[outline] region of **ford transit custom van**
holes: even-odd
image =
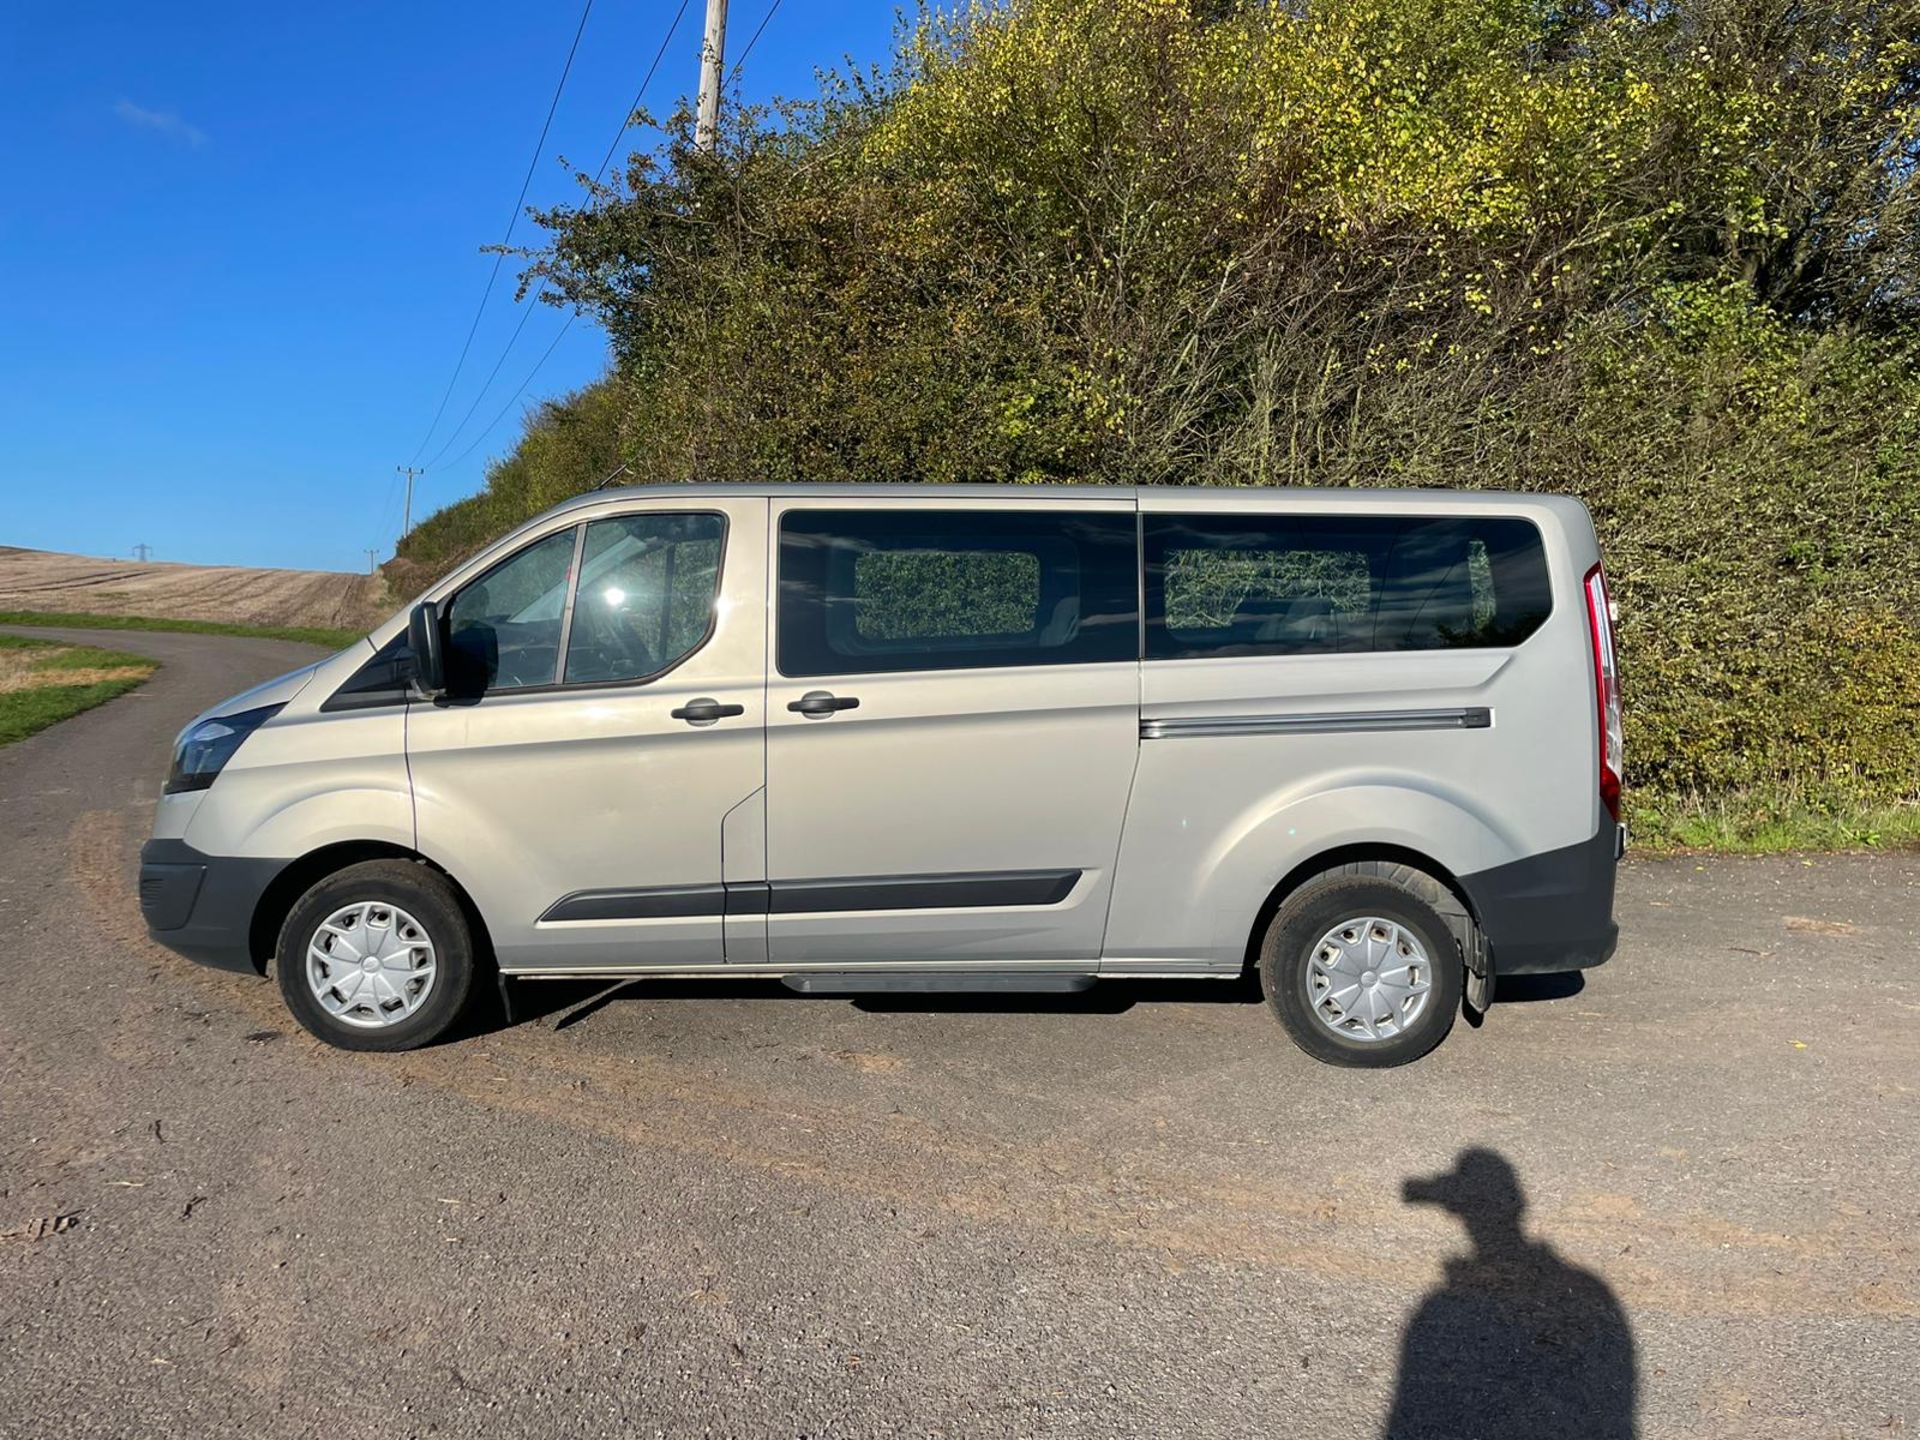
[[[631,488],[584,495],[520,526],[343,653],[214,706],[180,734],[140,872],[140,900],[154,939],[197,961],[275,976],[289,1009],[316,1036],[347,1049],[410,1049],[441,1034],[482,987],[547,977],[774,976],[803,991],[1073,989],[1118,976],[1238,978],[1252,969],[1289,1036],[1318,1059],[1352,1067],[1403,1064],[1439,1044],[1463,1006],[1485,1009],[1499,976],[1594,966],[1611,956],[1622,764],[1620,697],[1605,579],[1589,514],[1572,498],[1482,492],[738,485]]]

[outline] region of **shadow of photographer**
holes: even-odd
[[[1512,1165],[1492,1150],[1471,1147],[1444,1174],[1407,1181],[1402,1192],[1407,1203],[1440,1205],[1465,1223],[1473,1252],[1448,1260],[1444,1283],[1422,1301],[1403,1334],[1396,1393],[1385,1432],[1386,1440],[1623,1440],[1637,1435],[1637,1373],[1632,1333],[1623,1307],[1603,1279],[1562,1259],[1548,1243],[1528,1239],[1520,1226],[1526,1200]]]

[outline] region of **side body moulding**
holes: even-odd
[[[1140,730],[1142,740],[1207,736],[1317,734],[1490,728],[1493,722],[1492,710],[1484,706],[1448,709],[1418,709],[1270,715],[1233,715],[1142,719]]]
[[[801,880],[728,882],[720,885],[579,891],[562,898],[539,917],[542,923],[705,915],[786,914],[1054,905],[1068,897],[1082,873],[1079,869]]]

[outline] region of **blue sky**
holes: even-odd
[[[0,543],[123,557],[143,542],[162,560],[364,570],[369,546],[388,556],[400,522],[397,466],[414,454],[440,400],[492,262],[479,248],[501,237],[581,12],[578,0],[161,6],[11,5],[0,23],[0,439]],[[677,0],[596,0],[528,200],[543,205],[575,192],[555,155],[594,169],[677,8]],[[878,0],[783,0],[741,73],[748,98],[813,93],[815,67],[880,60],[889,52],[897,11]],[[603,336],[578,320],[509,415],[462,464],[428,473],[416,492],[416,515],[479,489],[486,460],[511,449],[523,405],[592,380],[607,361]],[[518,320],[508,262],[429,457],[464,413]],[[445,465],[505,403],[562,325],[563,313],[541,306]],[[696,81],[704,0],[692,0],[645,103],[662,116]],[[730,61],[766,14],[766,0],[732,0]],[[515,241],[542,233],[523,219]]]

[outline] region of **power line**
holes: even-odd
[[[681,0],[655,55],[621,121],[594,176],[594,182],[597,186],[603,178],[621,142],[631,125],[634,114],[639,111],[645,95],[661,64],[684,16],[691,0]],[[531,384],[555,350],[577,316],[577,312],[569,316],[517,388],[500,410],[460,453],[447,463],[445,468],[458,467],[494,431]],[[458,437],[511,351],[532,312],[531,304],[480,390],[467,415],[455,429],[452,436],[436,455],[431,468],[439,468],[439,459]],[[781,0],[774,0],[742,55],[741,60],[750,51],[778,7]],[[422,442],[420,450],[425,449],[439,418],[438,413],[426,441]],[[504,254],[496,258],[494,272],[496,276]],[[441,407],[442,413],[453,384],[450,380],[448,396],[443,396]],[[567,64],[570,69],[574,52],[570,50]],[[584,29],[587,14],[583,13],[580,30]],[[473,333],[470,329],[467,346],[471,345]],[[521,198],[523,202],[526,188],[523,183]],[[577,49],[579,35],[577,31],[574,44]],[[566,76],[564,71],[560,84],[564,86]],[[510,236],[513,223],[510,219],[508,230]],[[592,0],[588,0],[587,9],[590,13]],[[456,381],[460,368],[457,363],[455,375]],[[491,293],[492,280],[490,276],[488,293]],[[463,346],[462,364],[467,351]],[[543,126],[542,149],[546,131]],[[517,201],[515,215],[519,214],[519,205]],[[559,93],[556,89],[555,102],[556,106]],[[477,329],[478,313],[473,327]],[[550,124],[552,116],[551,107],[548,119]],[[529,167],[530,180],[533,166]],[[483,295],[482,309],[486,303]]]
[[[644,96],[688,7],[689,0],[681,0],[679,7],[632,102],[627,108],[620,127],[613,138],[593,179],[596,186],[604,176],[622,139],[631,125],[633,115],[638,111]]]
[[[631,126],[632,117],[638,110],[684,16],[689,0],[680,0],[680,4],[632,101],[624,112],[621,125],[610,143],[594,177],[594,184],[599,184],[612,160],[621,140]],[[515,346],[534,309],[530,302],[519,322],[476,395],[468,410],[433,457],[427,463],[427,469],[438,469],[441,460],[459,439]],[[460,458],[471,452],[471,444]],[[527,384],[534,377],[530,373]]]
[[[570,315],[541,356],[503,407],[465,449],[446,466],[450,469],[456,467],[463,461],[486,439],[505,417],[514,404],[526,390],[569,329],[575,317]]]
[[[775,13],[779,8],[781,0],[773,0],[767,11],[734,64],[731,74],[736,76]]]
[[[437,452],[426,464],[426,469],[433,469],[459,439],[496,378],[534,311],[537,301],[531,299],[526,303],[516,327],[466,412]]]
[[[508,242],[519,217],[535,171],[544,152],[548,133],[593,5],[593,0],[586,0],[562,73],[557,84],[539,137],[500,244],[503,248]],[[446,408],[459,377],[490,298],[505,255],[504,248],[496,254],[488,280],[454,369],[427,433],[408,463],[416,462],[430,443]]]
[[[385,494],[378,513],[379,518],[377,530],[384,535],[388,527],[388,519],[396,508],[399,481],[397,474],[389,477]]]

